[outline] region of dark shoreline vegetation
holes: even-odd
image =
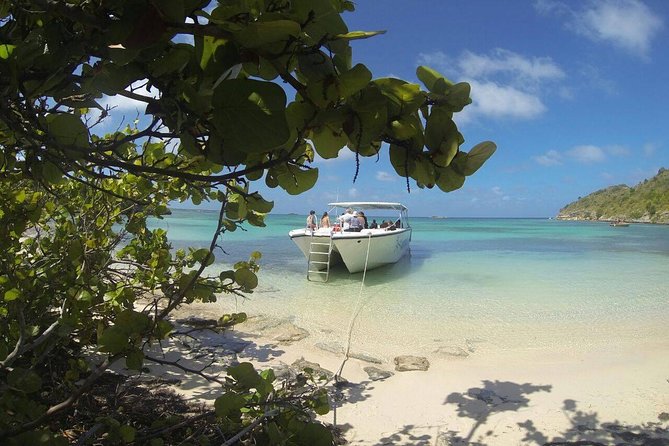
[[[669,224],[669,170],[661,168],[655,176],[645,180],[633,187],[625,185],[616,185],[594,192],[571,203],[561,209],[555,218],[559,220],[592,221],[600,221],[604,222],[623,221],[635,223]]]

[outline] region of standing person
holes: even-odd
[[[342,229],[345,231],[349,229],[350,229],[350,223],[353,218],[354,218],[354,214],[352,208],[348,208],[344,214],[343,214],[338,218],[341,223]]]
[[[323,228],[329,228],[330,226],[330,220],[328,212],[327,211],[323,213],[323,214],[320,221],[320,227]]]
[[[378,228],[378,224],[374,218],[372,221],[372,222],[369,227],[371,229],[376,229]]]
[[[353,216],[349,221],[349,228],[344,230],[347,232],[359,232],[362,230],[363,224],[362,218],[359,218],[357,212],[353,212]]]
[[[306,220],[306,225],[307,229],[309,229],[313,230],[317,229],[316,218],[315,211],[311,210],[309,215]]]
[[[358,211],[358,219],[360,220],[362,228],[367,229],[369,228],[367,218],[363,211]]]

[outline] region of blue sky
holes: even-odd
[[[416,82],[415,68],[422,63],[438,70],[453,80],[471,82],[473,102],[456,120],[466,139],[463,149],[467,150],[480,141],[492,140],[499,146],[495,155],[458,191],[447,193],[415,187],[407,195],[405,182],[394,174],[385,150],[378,163],[376,159],[363,159],[359,179],[353,184],[355,164],[351,156],[316,164],[321,169],[317,187],[296,199],[273,190],[267,194],[276,201],[275,212],[306,212],[308,207],[321,211],[328,200],[340,199],[400,201],[408,205],[412,215],[476,216],[481,217],[553,217],[563,205],[598,189],[620,183],[632,185],[655,174],[660,167],[669,167],[669,2],[626,0],[572,1],[465,1],[377,0],[356,2],[356,12],[344,15],[350,30],[387,30],[386,34],[353,43],[354,59],[367,65],[376,77],[393,76]]]
[[[317,186],[295,198],[278,189],[268,189],[260,185],[260,193],[275,201],[275,213],[323,211],[330,200],[402,201],[414,216],[487,217],[553,217],[563,205],[591,192],[615,184],[634,184],[655,174],[660,167],[669,167],[669,0],[532,1],[465,0],[370,0],[356,2],[356,12],[343,15],[351,30],[384,30],[388,33],[353,43],[354,62],[365,63],[377,77],[394,76],[418,83],[415,73],[417,65],[428,65],[455,81],[468,81],[472,86],[472,104],[455,118],[465,138],[464,151],[481,141],[492,140],[499,146],[495,155],[460,190],[447,194],[435,189],[422,191],[413,183],[409,194],[404,180],[393,173],[385,147],[380,158],[362,158],[359,178],[354,184],[355,163],[353,153],[344,148],[337,160],[318,160],[313,164],[321,170]]]

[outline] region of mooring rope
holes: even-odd
[[[361,302],[368,264],[369,255],[371,244],[371,238],[372,234],[371,231],[368,235],[368,244],[363,272],[362,280],[360,286],[355,309],[350,320],[347,332],[347,336],[346,345],[344,351],[344,358],[336,373],[334,374],[335,386],[338,395],[339,394],[338,387],[339,379],[341,378],[341,374],[346,363],[350,357],[351,340],[354,326],[358,316],[362,308]],[[337,426],[337,401],[335,401],[333,405],[333,425]]]

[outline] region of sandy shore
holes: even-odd
[[[426,371],[396,371],[392,360],[368,352],[347,360],[342,374],[350,383],[341,389],[341,400],[323,420],[341,427],[351,445],[517,445],[569,444],[564,442],[592,441],[596,444],[648,444],[669,445],[669,335],[665,342],[614,343],[586,351],[554,351],[543,349],[508,352],[481,351],[468,355],[428,355],[429,367]],[[345,356],[337,348],[345,339],[329,346],[288,321],[257,314],[247,322],[222,335],[200,334],[208,345],[227,344],[232,346],[230,361],[249,361],[262,369],[292,363],[301,357],[331,371],[338,370]],[[213,400],[219,394],[215,386],[197,387],[202,382],[183,382],[178,389],[195,400]],[[180,316],[215,317],[214,308],[206,306],[184,307]],[[394,373],[385,379],[373,380],[364,369],[370,367]]]

